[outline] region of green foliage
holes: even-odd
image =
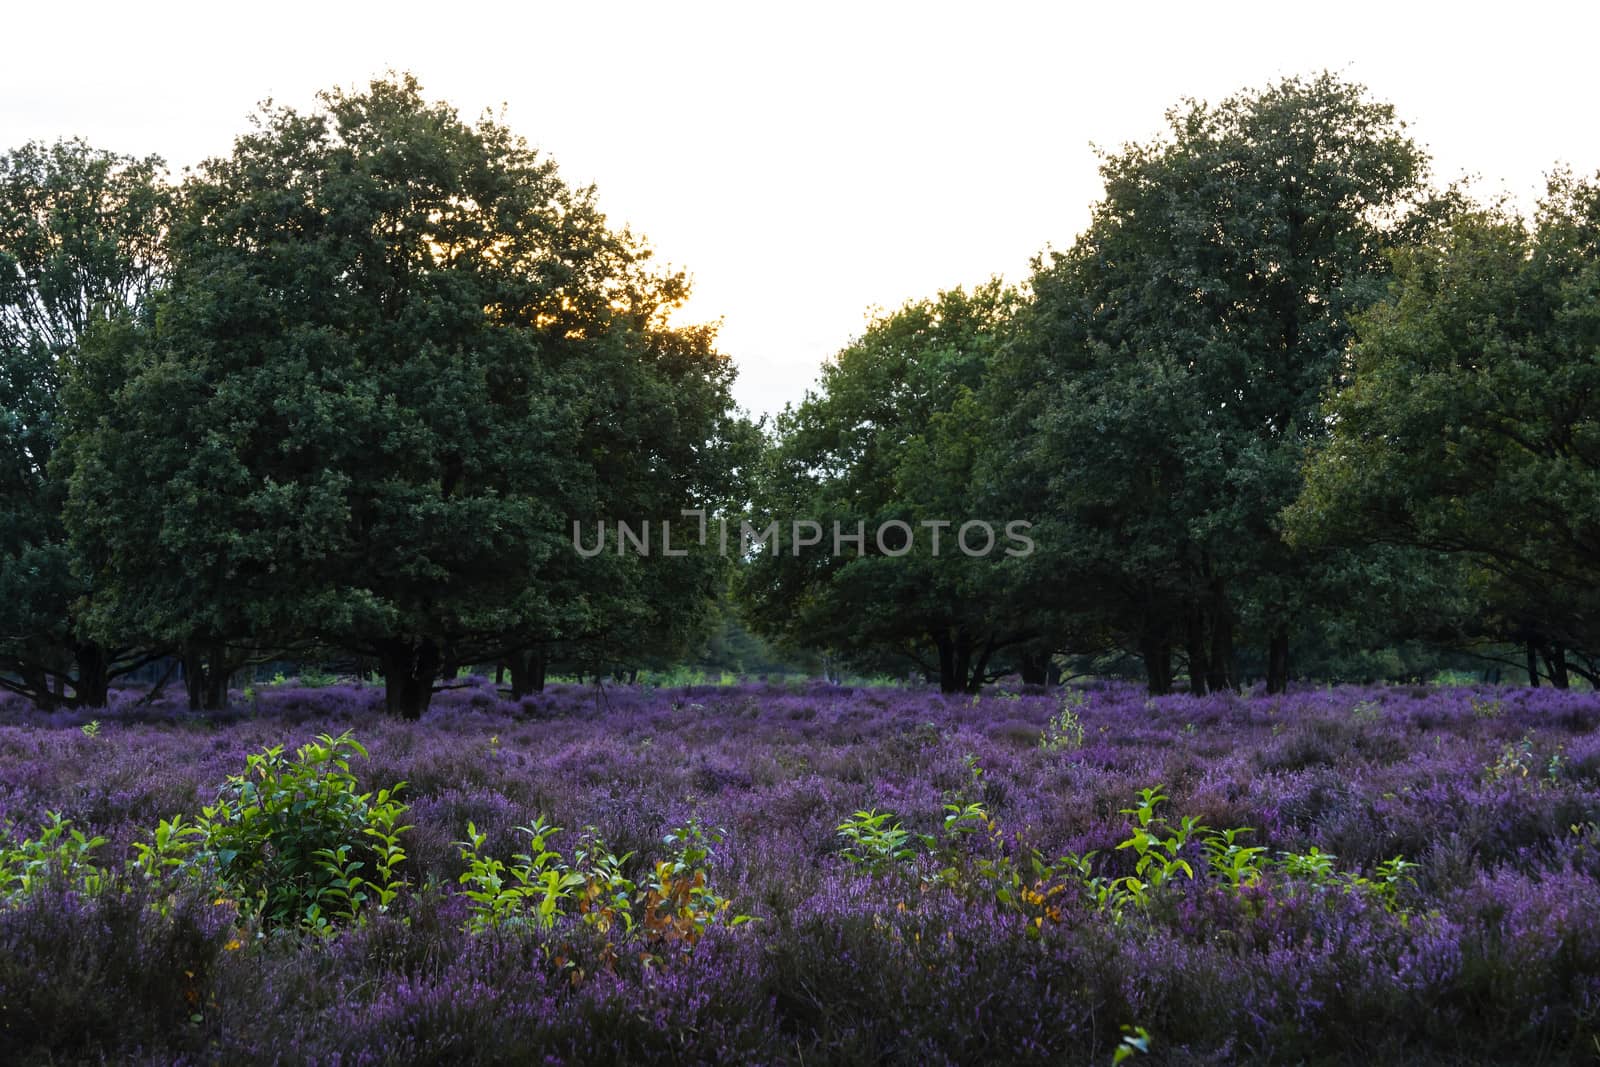
[[[1076,750],[1082,747],[1085,730],[1078,712],[1086,701],[1083,694],[1069,689],[1064,695],[1060,712],[1049,721],[1040,739],[1040,748],[1049,751]]]
[[[94,853],[107,843],[103,836],[88,837],[57,812],[50,812],[36,835],[13,844],[9,830],[0,840],[0,901],[11,902],[58,880],[89,894],[97,893],[105,884],[107,871],[94,862]]]
[[[1334,864],[1336,857],[1313,846],[1304,853],[1279,852],[1279,866],[1290,878],[1308,885],[1315,890],[1321,891],[1340,884]]]
[[[1113,1053],[1113,1066],[1118,1065],[1135,1056],[1149,1053],[1153,1038],[1144,1026],[1130,1026],[1125,1024],[1121,1027],[1122,1036]]]
[[[134,650],[104,647],[84,625],[82,607],[99,593],[69,543],[62,515],[69,467],[61,462],[62,436],[68,417],[64,383],[82,368],[84,340],[106,320],[142,303],[166,272],[162,237],[168,221],[170,194],[159,158],[137,159],[94,149],[78,139],[49,144],[33,143],[0,155],[0,688],[21,694],[46,709],[60,703],[104,707],[109,680],[139,662]]]
[[[396,798],[404,783],[373,793],[362,793],[348,763],[354,755],[366,756],[366,750],[347,732],[337,737],[325,734],[298,749],[291,760],[279,744],[248,757],[246,773],[230,776],[213,804],[204,808],[198,826],[200,855],[228,891],[237,895],[241,908],[270,926],[301,925],[318,930],[329,929],[333,921],[356,921],[369,905],[385,911],[403,884],[395,870],[405,855],[398,838],[408,827],[398,821],[408,808]]]
[[[862,335],[824,366],[818,388],[779,416],[756,482],[755,526],[780,519],[781,551],[755,555],[738,574],[747,623],[776,642],[841,656],[865,673],[885,673],[913,663],[948,691],[974,691],[999,668],[998,653],[1033,633],[1008,598],[1011,570],[1001,501],[990,500],[980,472],[989,420],[978,398],[1022,297],[996,280],[968,291],[957,288],[873,319]],[[967,519],[994,520],[997,546],[988,558],[967,557],[957,546],[958,526]],[[793,519],[818,522],[821,541],[808,549],[791,546]],[[866,540],[858,553],[852,541],[833,551],[834,524],[847,536],[862,523]],[[875,534],[889,521],[906,525],[889,528],[880,547]],[[912,531],[912,549],[901,555],[906,527]]]
[[[1473,697],[1468,699],[1476,719],[1494,719],[1500,717],[1504,709],[1503,703],[1499,698],[1485,699]]]
[[[644,956],[654,959],[666,948],[691,948],[712,924],[723,921],[734,927],[751,921],[750,915],[728,915],[732,900],[714,891],[710,880],[714,846],[724,838],[720,830],[704,828],[695,819],[662,837],[669,854],[656,862],[642,887],[624,872],[632,853],[616,856],[593,827],[585,829],[569,864],[563,854],[550,846],[550,840],[563,831],[537,816],[530,826],[517,828],[529,838],[528,851],[516,854],[509,865],[485,852],[487,836],[469,822],[466,839],[456,844],[466,868],[460,879],[470,904],[469,931],[551,929],[561,917],[573,914],[603,937],[637,935],[645,945]],[[605,966],[615,959],[617,945],[607,940],[600,959]]]
[[[851,864],[875,875],[880,875],[910,862],[915,855],[915,839],[890,812],[882,812],[872,809],[857,811],[837,827],[838,835],[850,843],[840,854]]]
[[[1462,211],[1435,240],[1394,252],[1392,296],[1357,319],[1357,336],[1348,367],[1323,413],[1333,435],[1309,456],[1304,492],[1287,514],[1289,532],[1306,544],[1408,544],[1452,554],[1478,607],[1475,632],[1540,650],[1559,686],[1566,684],[1566,651],[1600,646],[1600,557],[1595,548],[1600,519],[1600,422],[1590,398],[1600,386],[1596,293],[1600,291],[1600,185],[1557,173],[1531,224],[1500,206]]]
[[[1415,877],[1412,872],[1418,870],[1420,865],[1406,860],[1399,855],[1381,862],[1375,867],[1371,878],[1356,876],[1351,879],[1355,886],[1368,892],[1381,902],[1386,910],[1395,913],[1403,912],[1402,893],[1416,888]]]
[[[1255,885],[1260,879],[1266,867],[1265,857],[1268,851],[1264,846],[1248,846],[1239,842],[1240,835],[1253,832],[1248,826],[1216,830],[1206,830],[1202,836],[1209,872],[1235,893]]]
[[[1543,776],[1537,773],[1541,767],[1541,760],[1535,750],[1533,730],[1528,730],[1520,740],[1506,743],[1494,761],[1485,767],[1483,777],[1486,782],[1512,781],[1542,787],[1559,785],[1566,768],[1564,746],[1559,746],[1543,760]]]
[[[516,828],[529,837],[527,851],[515,854],[511,865],[482,852],[487,838],[469,821],[466,840],[456,843],[467,869],[459,879],[472,906],[468,928],[476,932],[492,929],[515,929],[529,926],[548,929],[578,888],[586,884],[585,875],[567,868],[560,853],[548,847],[549,839],[562,831],[537,816],[531,825]]]
[[[1049,858],[1017,836],[1009,840],[981,802],[946,803],[940,835],[913,836],[889,812],[859,811],[839,827],[839,833],[852,843],[843,856],[858,869],[876,876],[910,869],[920,847],[933,863],[923,876],[923,885],[948,889],[967,897],[983,897],[1026,918],[1028,937],[1040,937],[1045,924],[1063,922],[1070,908],[1102,912],[1122,923],[1130,912],[1149,912],[1167,891],[1198,876],[1188,858],[1203,854],[1208,885],[1235,898],[1272,876],[1284,882],[1290,893],[1357,892],[1369,895],[1389,911],[1405,916],[1402,895],[1415,886],[1416,864],[1397,856],[1378,864],[1370,876],[1338,871],[1334,856],[1314,846],[1303,853],[1281,851],[1273,862],[1265,846],[1245,844],[1248,827],[1212,829],[1191,816],[1171,821],[1159,810],[1168,799],[1160,785],[1140,790],[1135,805],[1120,812],[1131,817],[1130,835],[1115,847],[1132,854],[1132,874],[1097,873],[1095,852]]]
[[[732,900],[715,891],[710,880],[715,846],[724,839],[720,829],[702,827],[696,819],[663,836],[663,843],[671,850],[668,858],[657,862],[642,902],[641,930],[648,939],[664,947],[691,948],[714,923],[723,922],[732,928],[753,921],[753,917],[745,914],[728,915]]]
[[[1040,261],[1031,282],[1034,295],[990,387],[998,424],[993,476],[1035,521],[1039,551],[1023,563],[1022,598],[1056,604],[1063,628],[1088,652],[1113,644],[1140,654],[1154,692],[1171,689],[1173,650],[1183,648],[1194,692],[1234,687],[1237,640],[1282,647],[1294,636],[1360,641],[1398,616],[1380,591],[1421,582],[1409,559],[1374,551],[1355,557],[1299,551],[1282,539],[1278,516],[1299,490],[1305,445],[1327,431],[1318,407],[1352,331],[1351,315],[1382,295],[1386,248],[1412,240],[1428,214],[1405,218],[1423,192],[1425,158],[1387,106],[1332,75],[1284,81],[1210,105],[1191,100],[1169,112],[1167,136],[1102,157],[1105,196],[1073,248]],[[1268,682],[1279,689],[1288,681],[1282,660]]]
[[[136,841],[133,845],[134,854],[133,867],[149,880],[159,881],[176,872],[190,869],[208,837],[205,825],[185,821],[179,813],[168,820],[161,820],[149,841]]]
[[[224,676],[238,647],[269,648],[306,639],[379,661],[393,714],[420,716],[446,663],[491,662],[557,644],[588,674],[610,658],[687,641],[704,626],[726,565],[712,553],[578,556],[573,522],[676,518],[683,507],[727,507],[755,440],[731,402],[732,364],[715,351],[712,328],[671,326],[668,316],[688,295],[683,274],[657,270],[636,238],[608,226],[591,189],[568,187],[552,162],[495,121],[468,122],[403,77],[322,94],[314,109],[269,108],[227,156],[205,162],[188,180],[170,233],[171,283],[146,307],[98,330],[71,382],[67,524],[99,589],[89,622],[103,634],[141,634],[202,649]]]
[[[619,925],[624,934],[632,932],[636,922],[634,911],[637,895],[637,884],[625,875],[625,866],[635,854],[631,852],[618,856],[610,849],[597,829],[587,826],[574,854],[573,867],[584,877],[584,885],[579,896],[578,907],[584,923],[604,935]]]
[[[1134,903],[1143,906],[1148,902],[1150,892],[1161,889],[1181,872],[1191,880],[1195,871],[1181,854],[1190,840],[1204,830],[1193,816],[1185,817],[1174,827],[1156,813],[1159,805],[1168,799],[1159,786],[1139,791],[1139,802],[1135,807],[1120,810],[1121,814],[1133,815],[1135,822],[1131,836],[1116,846],[1118,850],[1131,848],[1135,857],[1135,875],[1124,877],[1123,884]]]

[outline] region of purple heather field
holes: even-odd
[[[1586,1063],[1600,1052],[1600,696],[1546,689],[1346,687],[1267,695],[1147,698],[1137,686],[1110,684],[1063,692],[949,697],[917,689],[782,685],[675,688],[557,686],[514,705],[483,681],[443,693],[418,725],[385,719],[377,687],[267,688],[208,718],[122,693],[86,732],[84,714],[41,715],[20,702],[0,703],[0,821],[13,845],[0,903],[0,1061],[26,1063],[1114,1063],[1319,1063]],[[348,731],[369,751],[349,762],[364,792],[404,782],[403,885],[390,903],[316,932],[253,914],[198,861],[146,878],[123,866],[163,819],[198,816],[254,752]],[[543,845],[579,872],[578,851],[597,833],[621,863],[606,886],[637,885],[608,910],[582,904],[582,878],[544,922],[474,910],[462,847],[469,821],[482,836],[475,852],[512,864],[536,816],[565,829]],[[62,867],[24,884],[19,847],[52,812],[106,841],[92,852],[102,881]],[[707,831],[706,854],[664,838],[692,822]],[[1167,798],[1140,809],[1139,790],[1160,786]],[[654,898],[644,886],[679,862]]]

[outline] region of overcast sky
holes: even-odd
[[[262,98],[307,105],[318,88],[361,83],[390,69],[409,71],[469,117],[504,104],[507,123],[557,160],[569,182],[598,185],[601,207],[696,279],[689,319],[723,321],[721,346],[740,366],[739,400],[757,414],[801,398],[821,363],[859,333],[868,312],[997,275],[1022,281],[1036,252],[1072,242],[1100,191],[1093,149],[1156,135],[1165,110],[1187,95],[1212,100],[1289,75],[1334,69],[1394,104],[1416,138],[1431,149],[1438,178],[1481,175],[1480,190],[1531,202],[1554,163],[1600,171],[1594,50],[1600,19],[1583,5],[1516,4],[1491,22],[1459,4],[1101,4],[1079,11],[1065,4],[697,3],[314,3],[211,3],[8,3],[0,75],[0,148],[72,134],[126,153],[161,153],[176,169],[226,151]]]

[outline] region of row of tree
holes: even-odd
[[[1404,647],[1515,649],[1531,681],[1600,677],[1600,184],[1558,175],[1535,219],[1430,186],[1426,157],[1386,105],[1327,75],[1171,111],[1166,136],[1103,156],[1104,197],[1072,247],[1040,258],[1024,288],[993,282],[883,314],[824,367],[818,387],[764,431],[738,414],[712,329],[672,324],[688,286],[504,126],[428,102],[409,77],[326,94],[312,111],[266,107],[232,149],[174,184],[157,161],[123,158],[74,142],[17,149],[0,163],[0,685],[45,705],[103,703],[113,679],[156,662],[180,661],[194,707],[219,707],[238,668],[265,659],[351,657],[381,669],[391,711],[415,717],[464,664],[506,663],[514,694],[539,687],[550,664],[588,673],[668,663],[728,634],[727,605],[773,643],[867,672],[918,670],[952,692],[1010,673],[1041,684],[1075,661],[1109,672],[1136,661],[1154,693],[1373,675],[1373,649]],[[730,561],[712,540],[680,557],[574,550],[572,524],[677,520],[686,506],[735,522],[955,531],[965,521],[1031,522],[1032,554],[886,551],[870,535],[856,552],[755,550]]]
[[[1167,136],[1103,156],[1104,197],[1073,247],[1038,260],[1024,292],[993,283],[911,304],[879,319],[825,368],[818,388],[780,417],[757,484],[761,508],[847,520],[1025,519],[1039,550],[1026,559],[759,557],[739,577],[756,625],[775,639],[910,657],[949,690],[972,689],[1008,671],[1039,682],[1064,654],[1137,655],[1153,692],[1235,689],[1246,672],[1280,692],[1292,676],[1357,677],[1374,672],[1370,651],[1410,641],[1477,649],[1490,657],[1521,646],[1530,680],[1597,679],[1600,602],[1600,186],[1559,175],[1531,226],[1508,209],[1430,187],[1426,158],[1388,106],[1328,75],[1170,111]]]

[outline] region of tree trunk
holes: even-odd
[[[963,627],[957,630],[955,642],[954,687],[953,692],[968,692],[968,680],[970,675],[973,655],[972,640]]]
[[[941,630],[933,635],[939,656],[939,684],[942,693],[951,693],[959,691],[961,687],[957,679],[957,665],[955,643],[947,630]]]
[[[207,672],[204,693],[204,710],[211,711],[225,710],[228,705],[229,686],[231,681],[231,672],[219,657],[218,661],[211,664]]]
[[[987,674],[988,666],[994,652],[994,640],[992,636],[987,641],[971,667],[967,682],[965,687],[967,692],[975,694],[980,692]]]
[[[196,640],[185,643],[182,649],[182,663],[188,710],[197,712],[222,710],[226,708],[231,671],[224,648],[220,642],[208,640]]]
[[[1559,690],[1565,690],[1569,688],[1570,682],[1567,666],[1564,646],[1557,644],[1550,644],[1545,647],[1543,652],[1549,678],[1553,687]]]
[[[204,697],[203,681],[204,667],[201,655],[192,646],[186,645],[182,652],[182,672],[187,701],[187,708],[191,711],[203,711]]]
[[[1204,696],[1211,669],[1205,638],[1204,613],[1199,607],[1193,607],[1187,614],[1185,621],[1185,647],[1188,660],[1188,673],[1190,694]]]
[[[1286,627],[1281,625],[1272,630],[1269,640],[1268,661],[1266,686],[1268,694],[1281,694],[1287,691],[1289,671],[1289,639]]]
[[[1526,643],[1526,668],[1530,687],[1536,688],[1540,686],[1540,673],[1538,669],[1538,657],[1535,643],[1531,640]]]
[[[1219,587],[1217,593],[1217,603],[1213,606],[1211,624],[1211,641],[1207,677],[1207,690],[1212,693],[1236,689],[1236,671],[1234,665],[1233,618]]]
[[[1147,636],[1141,640],[1140,653],[1145,665],[1149,694],[1154,696],[1171,694],[1172,689],[1171,644],[1163,639]]]
[[[507,664],[509,668],[511,683],[511,695],[513,700],[520,700],[530,693],[544,691],[546,685],[548,664],[548,653],[541,647],[535,650],[520,652],[508,657]]]
[[[28,692],[32,695],[33,702],[39,711],[49,712],[56,710],[60,703],[51,690],[48,675],[42,667],[21,670],[20,675]]]
[[[77,676],[74,688],[78,706],[93,708],[107,707],[109,695],[109,665],[103,647],[93,641],[75,644],[74,652],[77,668]]]
[[[1050,658],[1048,654],[1025,651],[1019,655],[1019,667],[1022,683],[1026,686],[1047,687],[1050,683]]]
[[[385,707],[390,715],[410,721],[417,721],[429,707],[433,690],[442,662],[441,650],[430,638],[415,639],[394,639],[383,643],[379,650],[385,685]]]

